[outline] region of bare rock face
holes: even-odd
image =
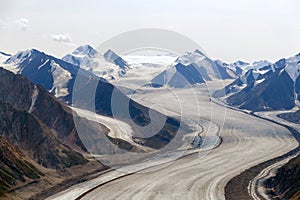
[[[300,110],[295,111],[297,112],[283,113],[278,115],[278,117],[280,117],[286,120],[294,123],[298,123],[299,125],[300,121]]]
[[[86,150],[79,137],[76,131],[71,110],[53,97],[43,88],[34,85],[21,75],[16,75],[10,72],[0,68],[0,168],[0,196],[16,186],[28,183],[32,181],[37,180],[44,174],[34,166],[40,166],[57,170],[85,164],[89,161],[81,154]],[[87,122],[82,119],[85,124]]]
[[[7,158],[10,155],[7,150],[12,151],[11,155],[20,154],[20,152],[25,152],[29,159],[46,168],[58,169],[67,168],[78,165],[84,164],[88,162],[80,152],[86,151],[76,131],[72,115],[71,110],[62,104],[53,97],[45,90],[38,86],[33,85],[30,81],[20,75],[15,75],[10,72],[0,68],[0,137],[4,140],[1,151],[1,163],[6,170],[1,177],[8,187],[11,183],[6,175],[11,173],[14,174],[19,174],[18,178],[24,180],[20,177],[26,176],[27,172],[37,178],[39,173],[35,172],[33,167],[30,167],[31,171],[25,171],[19,167],[19,164],[26,166],[22,161],[18,162],[8,161],[12,159],[20,158],[18,156]],[[18,148],[4,148],[6,143],[10,143]],[[75,147],[78,151],[73,150]],[[17,153],[16,149],[19,149]],[[4,163],[10,163],[10,165]]]
[[[13,144],[19,147],[20,150],[27,152],[29,152],[31,159],[35,160],[39,164],[47,168],[51,168],[58,169],[66,167],[70,167],[75,165],[84,164],[87,162],[83,156],[80,153],[76,152],[66,145],[61,142],[56,136],[54,132],[35,116],[23,110],[22,111],[14,109],[12,106],[7,103],[0,102],[0,135],[6,138]]]
[[[270,178],[265,181],[265,186],[267,189],[268,193],[272,198],[273,199],[288,199],[295,200],[300,198],[300,156],[297,156],[289,161],[289,162],[277,170],[279,171],[276,172],[276,176]]]
[[[9,104],[17,110],[22,110],[30,113],[34,116],[48,127],[52,129],[54,134],[63,142],[77,149],[77,150],[86,151],[86,150],[79,137],[76,131],[73,119],[72,111],[66,106],[59,102],[56,98],[51,95],[44,89],[42,87],[33,85],[29,80],[20,75],[16,75],[3,69],[0,69],[0,101],[5,102]]]
[[[14,186],[19,182],[23,183],[27,180],[34,180],[39,179],[42,175],[43,177],[43,173],[38,170],[33,164],[28,161],[22,152],[16,147],[9,142],[4,136],[0,136],[0,161],[1,159],[0,166],[0,198],[4,193],[5,191]]]

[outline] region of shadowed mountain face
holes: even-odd
[[[300,124],[300,110],[295,111],[297,112],[283,113],[278,115],[278,117],[280,117],[286,120],[291,122]]]
[[[182,88],[191,86],[195,84],[204,83],[206,81],[210,81],[214,79],[222,79],[220,80],[229,79],[233,79],[238,75],[242,73],[242,69],[237,66],[230,66],[222,62],[217,60],[213,60],[209,58],[200,51],[196,50],[192,53],[187,53],[176,60],[172,67],[167,69],[158,75],[153,78],[150,85],[154,87],[160,87],[164,85],[176,88]]]
[[[42,87],[33,85],[30,81],[20,75],[16,75],[3,69],[0,69],[0,101],[5,102],[11,105],[14,109],[19,110],[23,110],[33,115],[46,125],[52,129],[60,140],[69,145],[79,150],[86,151],[86,150],[79,137],[75,129],[72,112],[68,107],[60,103],[57,99],[52,96],[44,89]]]
[[[167,85],[171,87],[177,88],[181,88],[188,87],[195,84],[200,83],[205,83],[203,76],[207,78],[209,78],[206,72],[204,68],[200,68],[202,69],[200,70],[196,69],[198,68],[192,64],[188,66],[184,65],[180,63],[176,65],[174,69],[166,70],[160,74],[155,77],[151,82],[153,87]],[[200,72],[203,70],[205,71]]]
[[[228,104],[233,106],[254,111],[272,110],[289,109],[293,108],[298,104],[300,97],[300,55],[298,54],[287,59],[282,59],[273,64],[266,62],[259,62],[255,69],[251,69],[223,89],[215,92],[213,96],[218,98],[223,97],[225,98]]]
[[[121,68],[124,69],[130,68],[129,67],[126,61],[125,61],[113,51],[112,50],[108,50],[108,51],[104,53],[104,58],[108,61],[115,64]]]
[[[267,110],[290,109],[295,106],[294,95],[294,87],[293,82],[290,78],[286,72],[277,71],[277,72],[273,74],[270,78],[260,84],[255,86],[250,84],[248,84],[246,88],[239,92],[227,98],[227,103],[234,106],[238,106],[239,108],[246,109],[254,111]]]
[[[19,75],[15,75],[12,73],[0,68],[0,110],[1,114],[0,127],[0,135],[5,136],[11,143],[18,145],[21,150],[30,152],[31,157],[42,166],[50,168],[60,168],[87,163],[81,154],[74,151],[68,145],[81,151],[86,150],[76,132],[72,116],[69,110],[54,98],[45,90],[39,87],[35,86],[25,78]]]

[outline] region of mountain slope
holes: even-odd
[[[293,82],[285,71],[278,71],[273,74],[270,78],[259,84],[255,86],[247,85],[247,87],[241,91],[227,98],[227,103],[234,106],[237,106],[243,109],[254,110],[252,111],[267,110],[290,109],[294,107],[295,105],[294,99]],[[280,96],[278,93],[280,90]]]
[[[266,67],[264,67],[264,68],[256,70],[252,69],[249,70],[245,73],[241,75],[235,80],[231,83],[223,88],[223,89],[215,91],[212,95],[216,98],[233,95],[234,94],[240,92],[250,91],[253,87],[262,82],[267,78],[273,74],[273,71],[270,69],[266,69]]]
[[[13,65],[18,71],[21,74],[36,84],[41,85],[46,89],[57,97],[62,101],[70,105],[89,110],[95,111],[99,114],[115,117],[129,123],[135,127],[137,125],[143,127],[148,125],[151,121],[149,114],[150,109],[139,104],[132,100],[121,92],[118,88],[109,83],[104,79],[97,76],[79,67],[36,50],[29,50],[31,51],[20,52],[9,58],[6,62],[7,65]],[[153,137],[143,139],[145,145],[151,144],[150,148],[159,148],[169,143],[176,133],[180,125],[178,121],[172,118],[168,117],[166,123],[162,130]],[[54,73],[57,70],[61,70],[71,75],[66,79],[62,79]],[[143,128],[139,128],[135,131],[142,139],[147,133],[142,131]],[[161,134],[165,134],[168,140],[161,140],[155,143],[149,141],[154,140],[158,137],[163,138]],[[112,98],[117,97],[116,101],[121,103],[116,104],[112,104]],[[154,111],[152,112],[159,116],[164,117],[161,113]],[[124,108],[129,111],[129,116],[124,112]],[[56,86],[63,86],[58,90]],[[53,70],[53,64],[53,62],[56,64]],[[38,97],[36,102],[39,102]],[[114,112],[113,110],[118,110]]]
[[[33,85],[30,81],[20,75],[15,75],[12,73],[0,68],[0,101],[8,103],[18,110],[24,110],[32,114],[49,127],[54,130],[59,139],[65,143],[70,145],[74,148],[79,150],[86,151],[86,150],[79,137],[75,129],[75,125],[73,119],[73,114],[71,110],[66,106],[62,104],[45,90],[41,87]]]
[[[115,53],[113,51],[109,50],[103,55],[97,52],[94,48],[89,45],[84,45],[77,48],[70,54],[68,54],[61,59],[63,60],[74,65],[78,66],[83,69],[94,73],[95,74],[101,77],[108,79],[108,80],[123,76],[126,72],[126,70],[130,68],[129,67],[126,61],[125,61],[119,56]]]
[[[11,144],[4,136],[0,136],[0,161],[1,159],[0,168],[0,197],[4,195],[4,193],[12,187],[17,186],[18,182],[23,183],[29,180],[35,180],[40,178],[44,174],[38,170],[25,156],[19,149]]]
[[[178,63],[175,67],[174,69],[166,70],[160,74],[155,77],[151,82],[152,86],[156,87],[158,86],[159,87],[165,85],[176,88],[181,88],[190,86],[194,84],[201,83],[205,83],[205,81],[200,72],[201,71],[196,69],[198,68],[192,64],[188,66],[186,66],[180,63]],[[204,70],[205,77],[208,77],[206,75]]]
[[[103,54],[105,55],[103,55],[106,60],[110,62],[115,64],[124,70],[128,69],[129,68],[128,63],[119,56],[113,51],[110,48],[108,51]]]
[[[298,110],[295,112],[283,113],[278,115],[278,117],[282,118],[288,121],[295,123],[300,124],[300,110]]]
[[[289,161],[288,163],[278,169],[275,176],[265,180],[264,184],[265,188],[266,186],[267,192],[272,198],[277,199],[283,199],[296,200],[300,198],[300,156],[297,156]]]
[[[219,98],[224,97],[229,105],[235,106],[244,109],[255,111],[269,110],[290,109],[299,104],[300,96],[300,53],[287,59],[282,59],[273,64],[269,64],[268,62],[261,62],[267,65],[260,65],[261,68],[251,69],[223,89],[215,92],[212,96]]]
[[[0,68],[0,78],[1,126],[0,130],[1,134],[7,137],[9,141],[18,144],[21,150],[33,152],[32,159],[34,159],[40,164],[46,167],[55,168],[71,166],[74,164],[83,164],[87,161],[79,154],[66,145],[67,144],[79,150],[84,151],[86,150],[79,137],[76,132],[74,122],[71,114],[64,110],[63,106],[43,89],[35,86],[23,77],[12,73]],[[64,150],[61,152],[66,152],[65,158],[68,158],[68,155],[77,157],[73,163],[65,163],[57,157],[60,157],[56,151],[58,149]],[[38,91],[35,98],[32,98],[36,90]]]
[[[0,153],[0,163],[1,167],[0,171],[1,193],[17,188],[18,193],[24,191],[28,194],[33,195],[55,185],[67,179],[82,175],[90,171],[99,170],[103,170],[104,166],[96,160],[87,157],[86,148],[86,144],[83,144],[82,139],[86,139],[92,138],[95,143],[102,144],[99,135],[103,135],[102,140],[108,132],[100,123],[96,124],[77,116],[74,112],[74,116],[69,108],[60,102],[43,88],[35,85],[21,75],[16,75],[6,70],[0,68],[0,140],[8,149],[1,146]],[[79,137],[74,121],[79,124],[86,134],[86,138]],[[31,188],[31,181],[37,188],[30,192],[22,188]],[[8,193],[9,196],[15,196],[11,193]],[[46,176],[40,177],[44,174]]]
[[[33,49],[32,50],[22,51],[10,57],[5,63],[4,67],[9,66],[9,70],[14,67],[14,72],[21,74],[29,79],[32,83],[43,86],[46,89],[52,94],[58,98],[62,98],[66,97],[69,93],[71,84],[76,75],[79,69],[80,68],[76,66],[53,57],[37,50]]]
[[[202,83],[216,79],[231,79],[237,77],[237,75],[241,73],[242,69],[235,67],[235,68],[217,60],[213,60],[208,57],[199,50],[195,50],[195,51],[191,53],[187,53],[179,58],[174,62],[173,66],[163,72],[155,77],[151,81],[151,85],[156,87],[166,85],[173,87],[178,87],[176,88],[185,87],[195,84]]]
[[[34,160],[39,164],[47,168],[52,168],[57,169],[66,167],[70,167],[75,165],[84,164],[87,162],[81,154],[74,151],[69,147],[59,141],[54,132],[50,129],[33,115],[25,111],[20,111],[15,109],[7,103],[0,102],[0,112],[1,116],[0,133],[1,136],[5,136],[8,140],[14,144],[17,144],[22,151],[29,152],[30,158]]]

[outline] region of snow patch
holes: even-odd
[[[51,66],[51,71],[54,80],[53,87],[50,91],[50,93],[54,91],[55,97],[57,97],[57,98],[66,96],[69,94],[68,89],[68,84],[70,79],[72,78],[71,73],[64,69],[58,64],[54,61],[52,60],[50,64]]]
[[[37,86],[34,86],[34,89],[32,95],[31,101],[31,105],[28,111],[30,114],[32,112],[37,98],[38,96],[38,91]]]
[[[30,57],[30,56],[32,52],[32,50],[28,50],[24,51],[20,51],[16,54],[12,56],[7,60],[6,59],[5,64],[14,64],[14,65],[18,64],[22,62],[27,58]]]
[[[49,62],[49,59],[47,59],[43,64],[38,67],[38,71],[39,70]],[[43,61],[42,59],[41,61]]]
[[[258,84],[262,83],[265,79],[261,79],[259,80],[258,80],[254,83]]]
[[[284,68],[285,70],[293,81],[295,82],[297,78],[300,74],[300,64],[298,63],[288,63],[290,64],[286,64],[288,65]]]

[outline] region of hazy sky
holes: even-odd
[[[283,57],[288,57],[300,52],[300,0],[210,0],[206,1],[198,0],[97,0],[53,0],[49,1],[37,0],[0,0],[0,51],[14,53],[19,50],[25,50],[33,47],[54,55],[60,57],[68,53],[81,44],[90,44],[95,47],[113,36],[123,32],[141,28],[162,28],[172,30],[185,35],[197,42],[206,52],[210,57],[230,62],[240,59],[251,62],[255,60],[265,59],[275,61]]]

